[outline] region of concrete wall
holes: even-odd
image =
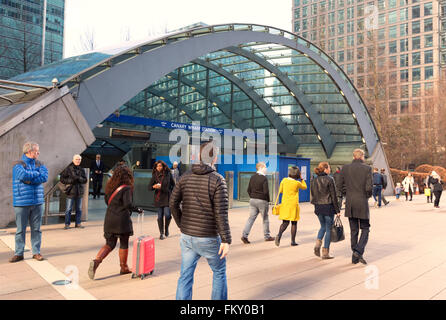
[[[73,155],[82,153],[90,144],[94,142],[95,138],[80,110],[66,87],[59,89],[53,89],[27,105],[14,108],[14,106],[8,107],[9,112],[0,115],[0,229],[15,221],[15,216],[12,205],[12,163],[22,157],[22,145],[27,141],[33,141],[39,144],[41,153],[39,158],[47,167],[49,171],[49,179],[45,186],[45,193],[53,186],[58,174],[71,162]]]

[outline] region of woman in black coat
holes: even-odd
[[[164,161],[158,160],[160,161],[155,162],[152,173],[152,178],[149,184],[149,190],[155,190],[154,195],[154,206],[158,208],[158,218],[157,220],[160,232],[160,239],[162,240],[170,234],[168,230],[171,219],[171,215],[169,207],[169,203],[170,195],[174,187],[175,183],[172,177],[170,169]]]
[[[119,254],[121,271],[120,269],[120,274],[127,274],[131,272],[127,265],[129,237],[133,234],[132,222],[130,217],[133,212],[142,213],[142,210],[133,205],[133,190],[134,180],[131,170],[125,166],[118,166],[114,172],[112,177],[108,180],[105,190],[105,201],[108,206],[107,209],[104,224],[104,236],[106,240],[106,244],[99,251],[96,258],[90,263],[90,267],[88,272],[90,279],[94,279],[95,272],[99,265],[103,260],[115,247],[119,237],[120,245]]]
[[[439,208],[439,204],[443,189],[443,184],[444,184],[439,175],[434,171],[433,171],[429,180],[428,184],[431,184],[433,187],[433,194],[435,195],[434,206],[435,208]]]
[[[82,210],[82,199],[84,192],[84,185],[87,181],[84,169],[80,166],[81,160],[81,155],[74,155],[72,163],[64,170],[61,174],[60,182],[66,186],[65,192],[67,196],[67,202],[65,214],[65,229],[69,229],[71,221],[71,214],[74,203],[75,205],[76,216],[75,219],[75,228],[84,228],[81,224]]]

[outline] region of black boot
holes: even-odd
[[[168,237],[169,235],[169,231],[168,229],[172,218],[166,218],[165,221],[165,237]]]
[[[161,219],[157,219],[160,233],[160,240],[163,240],[164,238],[164,220],[162,217]]]

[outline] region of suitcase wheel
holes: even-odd
[[[141,280],[144,280],[145,276],[146,275],[141,275]]]
[[[137,275],[136,274],[132,274],[131,278],[133,279],[137,277]]]
[[[152,275],[154,271],[153,269],[149,274],[150,275]]]

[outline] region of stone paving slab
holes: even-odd
[[[330,252],[336,259],[323,260],[313,255],[313,248],[319,224],[310,203],[301,204],[301,219],[298,224],[297,247],[290,247],[290,228],[286,230],[279,247],[263,240],[261,217],[256,220],[249,237],[251,244],[245,245],[239,240],[249,213],[248,207],[239,204],[237,208],[231,209],[229,218],[233,240],[227,261],[228,290],[230,300],[299,300],[328,299],[333,300],[446,299],[446,257],[443,253],[446,243],[446,235],[443,227],[446,223],[446,208],[434,209],[432,204],[427,204],[424,196],[414,196],[414,201],[397,200],[390,196],[391,204],[379,209],[371,206],[371,233],[364,257],[369,265],[351,265],[350,236],[348,219],[342,218],[347,240],[332,244]],[[94,281],[89,279],[87,273],[89,263],[103,244],[103,221],[96,219],[85,223],[86,229],[63,230],[63,224],[43,226],[42,253],[52,267],[63,273],[67,270],[77,270],[67,276],[78,275],[79,286],[95,299],[109,300],[174,299],[181,261],[181,253],[179,245],[179,230],[173,221],[171,225],[171,236],[162,241],[158,239],[156,216],[146,216],[143,227],[144,233],[155,236],[155,250],[156,264],[154,274],[145,280],[133,279],[128,275],[119,275],[119,265],[118,250],[114,250],[99,267]],[[7,261],[14,252],[0,240],[0,300],[53,299],[66,299],[25,262],[12,264]],[[212,273],[205,259],[201,259],[196,268],[193,299],[210,299],[212,287]],[[272,236],[277,233],[281,223],[276,216],[269,215]],[[7,229],[6,235],[13,237],[15,229]],[[31,244],[27,233],[27,247]],[[133,255],[129,252],[129,263]],[[134,218],[135,233],[137,228]]]

